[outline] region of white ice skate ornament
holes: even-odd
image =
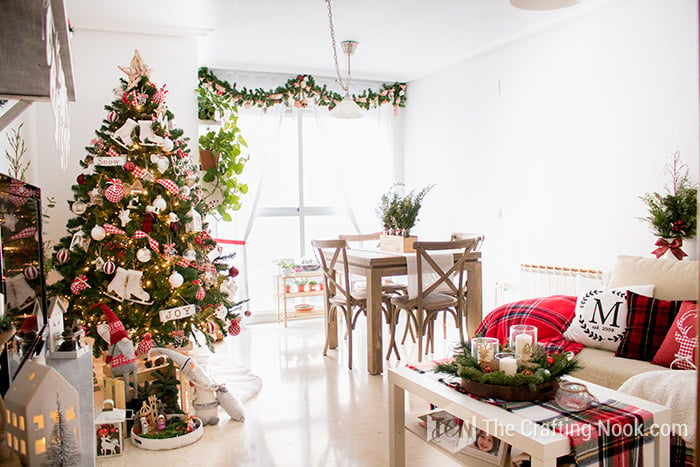
[[[155,348],[149,352],[149,356],[155,353],[165,355],[172,360],[194,385],[196,389],[197,397],[194,404],[196,416],[202,420],[203,424],[215,424],[219,421],[217,409],[219,405],[233,420],[241,422],[245,420],[245,410],[243,404],[237,397],[227,390],[225,386],[214,382],[204,371],[195,360],[178,352],[169,349]]]

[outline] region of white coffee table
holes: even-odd
[[[425,440],[425,430],[415,420],[415,414],[411,414],[408,424],[406,418],[406,392],[440,408],[501,439],[505,442],[530,454],[533,467],[543,466],[552,467],[556,466],[556,459],[570,453],[570,445],[568,437],[540,427],[535,430],[535,422],[516,413],[509,412],[494,405],[479,401],[461,393],[438,381],[443,375],[430,372],[420,373],[406,367],[389,369],[389,406],[390,466],[405,466],[405,456],[406,430],[413,432],[420,438]],[[600,386],[573,378],[566,379],[581,382],[587,385],[589,391],[601,400],[614,399],[647,410],[653,414],[655,425],[662,427],[670,425],[671,412],[669,408]],[[654,431],[654,442],[644,445],[644,455],[645,465],[662,467],[670,464],[670,442],[668,430]],[[452,454],[433,443],[429,444],[465,466],[465,459],[456,454]]]

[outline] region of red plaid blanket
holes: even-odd
[[[554,402],[539,402],[538,404],[560,414],[549,419],[537,421],[538,423],[570,438],[573,456],[578,466],[599,465],[605,467],[627,467],[643,465],[643,444],[654,441],[650,431],[653,424],[653,415],[648,411],[617,401],[609,400],[603,403],[597,403],[588,409],[578,412],[568,412],[562,409]]]
[[[507,342],[510,326],[520,324],[534,325],[538,330],[538,338],[539,344],[545,347],[548,353],[570,351],[577,354],[583,348],[582,344],[572,342],[564,338],[563,334],[568,327],[575,315],[576,297],[570,296],[557,295],[548,297],[523,300],[503,305],[495,309],[486,316],[475,332],[475,337],[497,337],[502,345]]]

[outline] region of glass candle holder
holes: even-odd
[[[471,354],[481,368],[489,367],[493,370],[497,365],[495,356],[498,352],[499,346],[499,342],[497,338],[481,337],[471,339]]]
[[[559,387],[555,397],[557,404],[566,410],[577,411],[585,410],[594,402],[598,402],[598,399],[588,391],[587,387],[583,384],[567,381],[563,381],[559,383]]]
[[[502,352],[496,354],[495,357],[498,362],[498,370],[504,372],[508,376],[513,376],[517,374],[517,370],[521,360],[521,356],[515,353],[511,352]]]
[[[528,363],[537,345],[537,327],[530,325],[514,325],[510,327],[509,341],[510,347],[516,354],[521,355],[522,361],[524,363]]]

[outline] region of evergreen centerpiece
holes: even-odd
[[[74,200],[68,202],[75,217],[67,222],[68,235],[61,239],[54,252],[53,265],[64,278],[52,286],[52,292],[69,299],[68,320],[83,319],[89,336],[94,337],[94,353],[98,356],[109,344],[109,331],[100,311],[90,309],[98,303],[107,304],[120,319],[134,343],[151,339],[156,346],[171,344],[186,345],[188,337],[202,336],[211,349],[211,338],[206,330],[213,322],[223,329],[239,321],[234,305],[235,285],[229,275],[230,266],[217,252],[217,244],[208,233],[205,219],[208,209],[202,197],[195,160],[190,155],[182,129],[175,127],[172,114],[165,105],[165,86],[159,88],[149,78],[150,71],[136,51],[129,67],[119,67],[127,76],[116,91],[119,97],[105,107],[106,116],[80,165],[84,169],[73,186]]]
[[[462,378],[464,388],[476,395],[484,397],[491,397],[508,400],[527,400],[541,398],[552,398],[556,390],[558,379],[563,376],[579,368],[579,364],[572,353],[568,352],[548,355],[543,346],[536,346],[530,358],[529,362],[518,365],[517,372],[513,375],[508,375],[503,371],[488,365],[480,365],[472,354],[469,344],[464,344],[456,349],[454,357],[450,362],[438,364],[435,369],[436,372],[451,374]]]
[[[377,212],[381,220],[384,233],[380,238],[380,248],[387,251],[406,252],[414,251],[413,244],[418,238],[410,236],[410,231],[415,225],[424,198],[434,185],[427,186],[416,193],[414,189],[403,196],[403,184],[397,183],[392,186],[388,192],[382,195]]]
[[[653,234],[660,237],[656,243],[657,249],[651,253],[659,257],[670,250],[678,260],[688,255],[681,248],[683,239],[695,237],[697,228],[697,186],[689,181],[688,168],[680,159],[680,152],[675,152],[673,156],[673,162],[665,166],[665,171],[671,178],[671,187],[667,186],[665,195],[655,192],[646,194],[640,197],[648,207],[649,215],[643,219],[650,224]]]

